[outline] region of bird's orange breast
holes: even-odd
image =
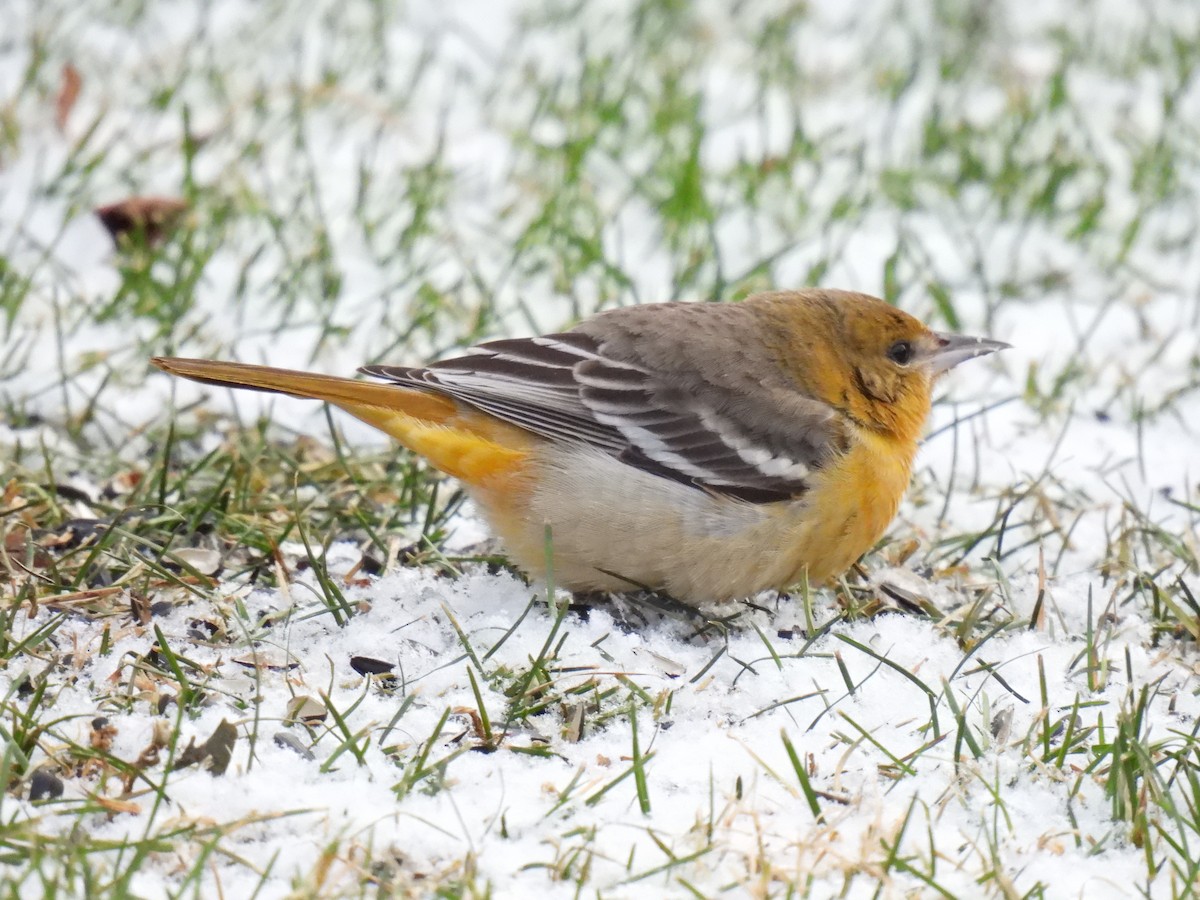
[[[798,524],[796,540],[800,555],[792,581],[799,582],[806,575],[812,583],[824,582],[842,573],[880,539],[895,516],[910,479],[917,446],[916,441],[903,441],[874,432],[860,430],[851,449],[817,475],[807,498],[805,514]]]

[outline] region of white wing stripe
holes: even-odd
[[[597,352],[567,343],[552,336],[543,336],[530,339],[533,344],[576,356],[582,359],[598,360],[612,366],[626,368],[636,368],[623,363],[608,359]]]
[[[468,356],[436,363],[425,369],[395,369],[379,365],[364,371],[399,383],[439,390],[512,423],[551,438],[585,443],[667,477],[720,489],[752,502],[767,502],[804,492],[811,468],[790,454],[808,454],[802,426],[793,442],[788,423],[756,423],[749,407],[742,423],[740,404],[750,401],[731,392],[713,394],[711,385],[697,385],[697,391],[663,378],[654,368],[606,358],[596,339],[581,334],[567,333],[530,339],[494,341],[472,349]]]
[[[641,425],[628,417],[629,409],[625,404],[612,403],[597,399],[592,399],[588,404],[588,408],[597,413],[602,413],[613,420],[607,423],[622,430],[627,426],[634,427],[641,429]]]
[[[628,378],[615,373],[601,373],[589,372],[585,373],[577,373],[576,379],[579,383],[595,389],[615,391],[635,391],[644,392],[646,388],[644,379],[636,382],[632,381]],[[627,369],[623,371],[632,371],[641,374],[639,370]]]
[[[768,476],[782,478],[789,480],[800,480],[809,474],[809,468],[804,464],[781,457],[774,456],[761,463],[753,463],[759,471]],[[738,450],[740,456],[744,452]]]
[[[706,428],[737,454],[743,461],[752,466],[765,476],[790,480],[800,480],[807,476],[811,470],[803,463],[784,456],[775,456],[766,449],[755,444],[747,437],[734,433],[716,416],[702,409],[697,412],[700,419]]]
[[[711,482],[719,481],[711,472],[695,465],[688,459],[672,451],[651,432],[636,426],[632,427],[618,417],[610,417],[599,413],[596,419],[619,429],[632,444],[638,447],[652,459],[681,473],[692,477]]]
[[[538,396],[550,399],[566,399],[575,396],[569,389],[554,385],[545,384],[518,377],[496,373],[485,376],[480,376],[464,370],[437,370],[435,381],[445,385],[483,392],[498,383],[514,386],[513,396]]]
[[[475,347],[469,351],[473,357],[484,357],[509,361],[523,365],[548,369],[564,370],[569,367],[562,363],[538,358],[531,356],[523,356],[511,353],[493,351],[486,348]]]

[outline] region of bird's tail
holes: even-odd
[[[398,411],[430,423],[441,423],[456,412],[456,404],[448,397],[428,392],[348,378],[242,363],[156,356],[151,363],[165,372],[207,384],[285,394],[296,397],[328,401],[358,416],[358,410],[371,408]]]
[[[430,391],[340,377],[240,363],[192,359],[158,357],[150,362],[167,373],[209,384],[270,392],[327,401],[386,433],[429,460],[435,467],[472,485],[485,486],[519,474],[528,452],[537,440],[531,433],[503,422],[476,409],[463,406],[450,397]]]

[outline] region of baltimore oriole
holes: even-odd
[[[556,582],[574,591],[657,590],[689,604],[745,598],[765,589],[785,589],[807,578],[815,584],[842,573],[884,534],[906,489],[937,376],[959,363],[1009,346],[998,341],[932,332],[916,319],[879,299],[844,291],[811,289],[760,294],[738,303],[671,303],[636,306],[603,312],[564,333],[483,343],[459,357],[418,368],[367,366],[359,371],[384,380],[379,383],[229,362],[156,357],[154,366],[192,380],[326,400],[390,435],[462,483],[518,565],[535,576],[544,572],[548,523]]]

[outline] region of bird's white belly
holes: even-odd
[[[526,509],[519,515],[487,516],[517,563],[534,574],[545,573],[548,525],[556,585],[578,591],[632,591],[643,587],[663,591],[684,602],[697,603],[748,596],[767,588],[784,586],[795,573],[804,539],[803,502],[799,500],[757,505],[719,495],[638,470],[603,453],[577,445],[540,448],[535,469],[540,475],[529,494]]]

